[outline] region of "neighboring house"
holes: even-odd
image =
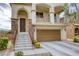
[[[15,32],[19,33],[22,32],[29,32],[30,37],[32,38],[30,39],[37,39],[39,41],[52,41],[65,40],[70,39],[68,40],[73,41],[71,40],[75,35],[79,35],[79,22],[72,24],[73,23],[65,24],[65,23],[64,19],[65,21],[64,17],[62,23],[59,18],[59,12],[60,14],[63,10],[63,5],[65,4],[54,4],[56,3],[52,4],[54,3],[49,4],[45,3],[35,3],[37,4],[31,3],[11,3],[10,6],[11,4],[12,12],[12,19],[11,17],[12,23],[11,22],[12,26],[12,31]]]

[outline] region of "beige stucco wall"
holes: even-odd
[[[12,18],[18,19],[18,33],[20,31],[20,28],[19,28],[20,26],[19,25],[20,25],[20,21],[19,20],[22,17],[23,18],[24,17],[26,19],[26,31],[29,31],[29,19],[32,19],[32,17],[33,15],[32,15],[32,5],[26,5],[26,4],[12,4]],[[60,35],[61,35],[61,39],[65,39],[66,38],[66,35],[65,35],[66,34],[65,31],[62,28],[63,27],[62,25],[56,25],[55,27],[54,24],[49,23],[49,24],[48,23],[46,24],[46,23],[41,24],[41,26],[38,26],[38,24],[35,25],[35,27],[36,29],[46,29],[47,30],[47,29],[52,29],[52,30],[58,29],[61,30],[61,34]],[[19,16],[17,14],[19,10],[25,10],[27,12],[27,15],[28,17],[20,15]],[[48,14],[50,14],[49,11],[48,12],[45,12],[43,11],[44,17],[43,17],[43,20],[50,20],[50,19],[48,19]],[[54,4],[51,5],[51,4],[47,4],[51,6],[54,6]],[[34,37],[36,38],[36,34],[34,34]],[[33,32],[36,33],[36,32]],[[56,5],[57,6],[57,5]],[[52,7],[53,8],[53,7]],[[50,8],[49,9],[50,9]],[[40,23],[39,23],[40,24]],[[63,35],[64,34],[64,35]]]
[[[61,29],[61,40],[67,40],[67,35],[65,27]]]
[[[73,41],[74,34],[75,34],[74,30],[75,28],[73,23],[69,23],[66,28],[67,36],[67,38],[69,41]]]
[[[60,29],[61,31],[62,27],[63,26],[60,26],[56,25],[58,26],[54,25],[37,25],[36,28],[39,29],[47,29],[45,30],[50,29],[55,30],[56,29]]]
[[[18,32],[20,32],[20,18],[25,18],[25,22],[26,20],[25,24],[26,23],[25,27],[26,25],[26,31],[29,31],[29,19],[31,19],[31,9],[32,9],[31,5],[21,4],[13,4],[11,5],[12,9],[12,18],[18,19]],[[28,14],[25,15],[21,14],[23,15],[18,15],[18,11],[21,10],[27,11],[25,12]]]
[[[17,14],[18,10],[22,9],[25,10],[28,14],[28,19],[32,19],[32,15],[31,12],[32,14],[32,9],[36,7],[37,6],[33,7],[32,6],[33,2],[32,4],[20,4],[22,3],[18,4],[13,4],[12,2],[11,6],[12,10],[12,18],[17,18]],[[60,4],[56,3],[58,4],[54,3],[42,3],[45,4],[45,7],[48,6],[49,7],[49,11],[48,12],[44,12],[44,18],[42,18],[46,21],[47,21],[49,17],[48,18],[48,14],[51,14],[49,12],[51,8],[53,8],[60,5],[64,5],[62,4]],[[36,5],[39,4],[41,3],[36,3]],[[49,18],[49,20],[50,20],[50,19]],[[45,9],[45,8],[44,8],[44,9]]]
[[[17,18],[17,14],[20,9],[23,10],[25,10],[28,14],[28,19],[31,19],[31,12],[32,6],[31,5],[19,4],[13,4],[11,5],[12,11],[12,18]]]

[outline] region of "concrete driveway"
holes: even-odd
[[[73,43],[74,42],[62,41],[53,41],[51,42],[41,42],[41,46],[48,50],[52,55],[57,56],[79,56],[79,44]]]

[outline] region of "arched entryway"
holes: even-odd
[[[28,30],[28,13],[24,10],[19,10],[18,13],[18,32],[27,32]]]

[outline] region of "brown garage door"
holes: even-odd
[[[37,30],[37,37],[38,41],[51,41],[60,40],[61,38],[60,34],[60,30]]]

